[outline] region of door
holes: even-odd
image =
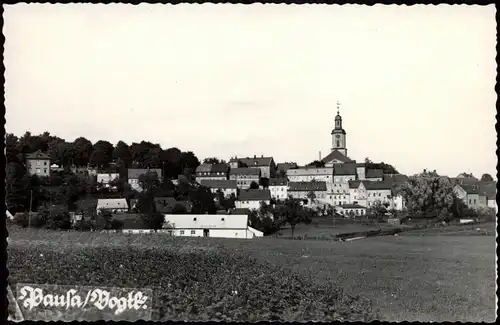
[[[209,237],[209,229],[204,229],[203,232],[203,237]]]

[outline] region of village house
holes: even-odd
[[[299,199],[303,200],[308,199],[311,192],[314,193],[315,198],[314,199],[325,204],[325,200],[327,200],[327,187],[325,182],[315,181],[310,182],[289,182],[288,193],[289,196],[295,199]]]
[[[213,179],[201,179],[200,181],[200,185],[210,188],[211,192],[215,194],[219,191],[221,191],[224,195],[224,197],[229,198],[233,193],[236,198],[237,196],[237,181],[235,180],[231,180],[223,179],[225,180]]]
[[[382,204],[388,204],[390,205],[392,201],[391,197],[392,193],[392,184],[388,182],[380,181],[365,181],[363,183],[366,189],[367,199],[367,207],[372,207],[378,200]]]
[[[262,155],[258,158],[255,154],[253,158],[248,157],[244,158],[239,158],[237,157],[231,158],[229,162],[231,169],[245,167],[252,168],[256,168],[260,170],[260,177],[264,178],[268,178],[268,179],[276,177],[276,166],[273,157],[265,157]]]
[[[239,195],[238,199],[235,202],[235,208],[240,209],[254,209],[256,210],[260,208],[261,202],[263,202],[268,205],[270,204],[271,194],[269,190],[251,189],[247,190],[242,190]]]
[[[228,165],[222,163],[220,164],[202,164],[197,167],[196,172],[196,180],[199,184],[202,179],[216,180],[227,180],[228,176],[228,172],[229,168]]]
[[[176,215],[172,214],[165,214],[165,226],[161,231],[173,236],[201,237],[228,238],[249,239],[263,236],[263,232],[256,230],[248,225],[248,214],[232,214],[228,215],[222,214],[180,214]]]
[[[97,182],[100,186],[108,188],[110,187],[110,182],[111,184],[114,180],[118,180],[120,176],[119,173],[101,173],[97,174]]]
[[[108,211],[112,213],[127,212],[129,209],[127,202],[125,198],[117,198],[113,199],[98,199],[96,208],[97,212],[100,212],[101,210]]]
[[[290,182],[308,182],[315,181],[329,183],[333,183],[333,167],[323,167],[319,168],[311,167],[304,167],[302,168],[292,169],[288,169],[287,173],[287,177]]]
[[[268,187],[270,191],[272,200],[273,199],[282,201],[287,199],[288,197],[288,183],[287,179],[283,178],[271,178],[269,182],[269,186]]]
[[[496,197],[496,182],[494,181],[481,181],[479,185],[480,190],[480,194],[485,197],[486,205],[489,208],[495,209],[495,212],[498,212],[498,207]]]
[[[25,159],[26,163],[26,169],[30,175],[36,175],[41,177],[50,176],[51,172],[50,163],[50,156],[46,154],[39,150],[37,151],[26,155]]]
[[[349,188],[349,181],[356,180],[356,164],[351,162],[340,164],[339,163],[333,164],[334,171],[333,180],[333,186],[329,187],[328,193],[330,201],[331,199],[334,205],[346,204],[350,201],[349,197],[350,193]]]
[[[248,168],[244,167],[242,168],[231,168],[229,175],[230,180],[236,181],[238,189],[246,189],[250,188],[251,183],[254,182],[258,185],[260,182],[261,170],[257,168]]]
[[[486,207],[487,203],[486,202],[486,198],[487,197],[483,196],[483,202],[480,202],[480,193],[479,184],[457,184],[453,189],[458,198],[462,200],[467,206],[471,208]]]
[[[352,217],[358,217],[366,215],[366,207],[358,204],[353,204],[347,203],[349,204],[343,204],[339,206],[336,207],[336,212],[347,218]]]
[[[128,169],[128,183],[133,189],[137,191],[141,191],[143,190],[140,185],[139,178],[140,176],[149,173],[147,172],[152,172],[157,174],[160,181],[161,183],[162,179],[162,170],[160,169],[139,169],[131,168],[133,169]]]

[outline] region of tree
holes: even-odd
[[[314,192],[315,191],[310,191],[307,196],[307,197],[309,200],[312,205],[315,202],[316,196]]]
[[[304,209],[298,200],[290,198],[285,203],[284,222],[289,224],[291,228],[292,232],[292,236],[293,238],[295,228],[297,224],[303,223],[308,224],[312,221],[309,216],[304,210]]]
[[[367,220],[369,218],[377,220],[381,220],[387,212],[387,208],[378,200],[374,202],[374,204],[367,209],[366,216]]]
[[[112,215],[110,211],[101,209],[98,213],[96,217],[95,225],[96,229],[103,230],[108,230],[112,229]]]
[[[452,208],[455,201],[456,197],[453,191],[453,185],[448,178],[441,177],[435,172],[429,172],[424,170],[421,174],[411,176],[407,182],[399,186],[398,191],[406,202],[408,211],[412,214],[418,216],[435,216],[444,219],[449,218],[452,213]]]
[[[66,207],[62,205],[54,205],[50,206],[48,205],[44,205],[38,209],[39,214],[46,220],[45,227],[49,229],[71,229],[71,219]]]
[[[125,169],[131,167],[132,163],[132,155],[130,151],[129,147],[125,142],[121,141],[119,141],[116,145],[114,150],[112,156],[115,161],[121,160],[121,163],[122,161],[125,168]]]
[[[75,165],[80,167],[87,166],[89,162],[93,149],[93,146],[91,141],[83,137],[78,137],[80,138],[75,139],[72,144],[74,152],[74,163]]]
[[[481,176],[481,181],[493,181],[493,177],[490,174],[486,173]]]
[[[220,161],[218,158],[214,157],[208,157],[203,160],[203,164],[221,164],[221,163],[225,164],[226,162],[223,160],[221,159]]]
[[[30,198],[30,180],[26,173],[24,167],[20,163],[12,162],[7,165],[6,172],[6,204],[8,209],[12,213],[29,210]]]
[[[203,214],[207,213],[210,214],[215,214],[217,210],[214,200],[213,195],[209,188],[203,186],[199,186],[191,189],[189,195],[189,199],[192,203],[192,208],[191,212],[194,214]]]
[[[399,173],[395,167],[389,164],[387,164],[383,162],[377,165],[377,168],[382,169],[383,173],[386,174],[399,174]]]
[[[90,165],[103,168],[107,168],[112,160],[112,155],[114,150],[113,146],[109,141],[100,140],[95,143],[93,147],[93,151],[90,157],[90,162],[89,160]]]
[[[259,189],[259,185],[254,181],[252,181],[250,185],[250,189]]]
[[[365,159],[365,163],[368,164],[372,164],[373,162],[368,158],[370,157],[366,157]]]
[[[145,191],[153,191],[151,192],[158,190],[160,187],[160,180],[157,173],[152,171],[149,171],[139,176],[139,184],[141,188]]]
[[[260,185],[264,187],[264,188],[268,188],[269,186],[269,178],[265,177],[261,177],[260,180]]]
[[[322,161],[316,160],[312,162],[307,165],[309,167],[321,168],[325,166],[325,163]]]
[[[182,152],[181,157],[179,163],[183,171],[186,167],[192,170],[196,170],[196,169],[200,164],[199,160],[198,159],[194,154],[193,152],[190,151],[186,152]]]
[[[141,216],[144,224],[148,229],[152,229],[156,231],[157,230],[162,228],[163,227],[164,219],[165,219],[164,215],[158,212],[152,212],[150,213],[146,213]]]
[[[11,133],[7,133],[6,136],[6,156],[7,164],[13,162],[19,163],[23,163],[24,158],[23,157],[22,153],[19,149],[19,140],[15,135]]]

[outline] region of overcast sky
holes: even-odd
[[[115,144],[120,140],[130,143],[144,140],[193,152],[201,159],[211,155],[228,160],[232,156],[272,155],[277,162],[292,161],[305,164],[329,153],[337,100],[341,102],[341,113],[347,135],[348,156],[361,162],[367,156],[373,161],[392,163],[401,173],[414,174],[425,168],[450,176],[469,170],[478,176],[487,172],[496,178],[495,83],[496,71],[495,6],[407,6],[235,5],[87,5],[17,4],[4,7],[6,119],[6,131],[20,135],[28,130],[36,134],[46,131],[71,141],[80,135],[94,141],[105,139]]]

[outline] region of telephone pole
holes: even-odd
[[[30,202],[29,217],[28,216],[29,220],[29,223],[28,228],[32,227],[31,226],[31,222],[32,208],[32,190],[30,190]]]

